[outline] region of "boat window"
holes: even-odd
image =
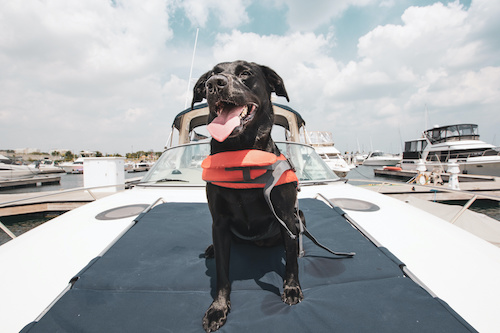
[[[281,142],[277,144],[282,153],[291,160],[292,163],[296,170],[296,174],[301,182],[306,181],[323,181],[340,179],[335,174],[325,163],[312,147],[306,145],[287,142]]]
[[[141,184],[167,185],[206,185],[202,178],[202,172],[201,163],[210,154],[210,143],[203,142],[176,146],[166,150],[152,168],[142,179]],[[301,182],[316,181],[337,180],[338,178],[315,151],[312,147],[303,144],[287,142],[277,143],[283,154],[289,158],[294,166],[298,177]]]
[[[459,137],[460,133],[459,134],[458,127],[456,126],[451,126],[447,128],[446,135],[447,138],[455,137]]]
[[[416,152],[418,149],[418,141],[408,141],[406,142],[405,143],[405,151],[408,152]]]
[[[436,143],[449,141],[470,140],[476,140],[479,138],[478,131],[478,126],[474,124],[461,124],[459,125],[454,125],[437,128],[430,130],[425,131],[425,135],[432,143]]]

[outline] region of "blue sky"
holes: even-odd
[[[497,113],[500,102],[500,41],[497,36],[500,26],[500,2],[495,0],[449,1],[415,0],[325,0],[313,1],[291,0],[149,0],[85,0],[16,1],[8,0],[0,3],[0,149],[38,148],[45,152],[52,149],[97,150],[106,153],[124,153],[134,150],[163,150],[173,118],[184,106],[191,93],[187,89],[196,28],[200,31],[190,86],[202,74],[219,62],[243,59],[272,67],[283,78],[290,97],[288,105],[303,114],[309,131],[331,131],[340,151],[357,150],[357,141],[364,150],[375,149],[398,152],[402,141],[417,138],[426,126],[476,122],[483,140],[500,146],[500,118]],[[283,98],[275,98],[277,103],[287,103]]]

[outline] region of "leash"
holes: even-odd
[[[297,236],[291,232],[284,222],[278,216],[275,211],[271,201],[270,194],[276,183],[284,172],[291,169],[295,172],[295,168],[288,158],[286,160],[282,160],[277,162],[274,169],[271,173],[269,179],[266,183],[264,189],[264,197],[270,209],[275,217],[287,232],[291,239],[295,240]],[[304,254],[302,239],[302,235],[304,235],[310,239],[314,244],[332,254],[337,256],[348,257],[352,257],[356,254],[353,252],[340,252],[334,251],[322,244],[311,234],[302,221],[302,220],[298,214],[299,210],[298,203],[298,199],[296,199],[295,206],[295,213],[296,219],[299,225],[299,255],[301,258]],[[261,177],[266,175],[267,173],[261,176]]]

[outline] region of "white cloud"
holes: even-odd
[[[332,19],[341,16],[350,6],[357,6],[361,7],[380,2],[380,0],[323,0],[311,2],[300,0],[274,0],[278,5],[282,6],[286,4],[288,10],[287,17],[287,21],[292,31],[311,31],[316,29],[322,25],[328,24]],[[391,4],[383,1],[383,3],[388,6]]]
[[[162,107],[160,74],[165,62],[166,42],[173,36],[168,24],[167,2],[163,0],[144,1],[116,1],[116,5],[106,1],[90,0],[86,1],[57,1],[21,3],[17,1],[5,1],[0,4],[0,98],[0,112],[3,120],[8,119],[9,128],[1,131],[7,134],[14,128],[21,128],[15,136],[19,146],[33,146],[32,133],[39,131],[42,124],[45,129],[44,140],[49,147],[39,147],[43,149],[55,148],[63,144],[79,150],[83,144],[98,146],[103,144],[103,135],[120,131],[121,120],[137,118],[139,114],[130,110],[158,110]],[[106,149],[118,149],[119,142],[105,141]],[[73,135],[64,135],[60,135],[68,130]],[[134,140],[131,136],[125,140]],[[121,128],[126,131],[130,128]]]
[[[469,9],[455,3],[408,7],[397,24],[380,25],[358,38],[358,57],[340,63],[334,55],[341,53],[330,31],[338,31],[338,25],[326,28],[324,33],[312,33],[314,29],[332,24],[351,6],[383,11],[396,4],[393,0],[324,1],[323,6],[297,0],[292,1],[276,0],[270,5],[285,9],[291,30],[285,36],[236,31],[243,23],[247,29],[256,19],[249,17],[250,1],[185,0],[118,1],[115,6],[102,0],[73,1],[54,0],[45,2],[0,1],[0,113],[2,144],[5,136],[17,138],[13,146],[33,146],[33,133],[42,133],[48,149],[60,146],[114,152],[133,145],[137,149],[161,149],[166,138],[174,115],[183,109],[186,101],[187,79],[193,44],[173,39],[170,16],[175,12],[176,20],[188,19],[193,26],[200,26],[205,39],[199,41],[193,76],[194,80],[218,62],[244,59],[272,67],[283,78],[293,107],[303,114],[309,130],[332,130],[340,150],[354,149],[356,138],[366,142],[372,137],[375,148],[384,149],[390,142],[399,140],[397,128],[401,126],[404,134],[420,132],[424,109],[427,104],[433,122],[442,123],[453,114],[453,120],[479,123],[481,132],[497,133],[500,126],[497,111],[500,95],[500,41],[497,36],[500,26],[500,2],[492,0],[474,0]],[[262,1],[258,4],[262,7],[268,2]]]
[[[210,15],[212,15],[218,19],[220,25],[225,28],[235,28],[248,22],[249,18],[246,9],[250,2],[249,0],[205,0],[203,1],[195,0],[180,1],[178,5],[184,9],[186,15],[191,22],[192,25],[196,27],[206,27]]]
[[[295,33],[284,36],[263,36],[252,33],[245,33],[234,31],[230,34],[219,34],[213,49],[215,62],[230,61],[240,59],[251,61],[271,67],[283,78],[292,105],[304,105],[304,115],[312,114],[316,111],[325,112],[323,96],[326,82],[334,79],[338,74],[337,64],[333,59],[327,56],[327,51],[330,46],[329,36],[317,35],[310,33]],[[281,98],[276,102],[285,102]]]

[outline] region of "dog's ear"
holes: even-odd
[[[202,75],[198,80],[195,85],[193,89],[193,97],[191,105],[191,110],[196,102],[201,102],[205,97],[206,99],[206,82],[210,74],[210,71]]]
[[[289,102],[289,98],[286,91],[283,80],[282,79],[275,71],[268,67],[264,66],[260,66],[266,78],[271,89],[271,92],[275,92],[277,96],[280,96],[285,97],[288,102]]]

